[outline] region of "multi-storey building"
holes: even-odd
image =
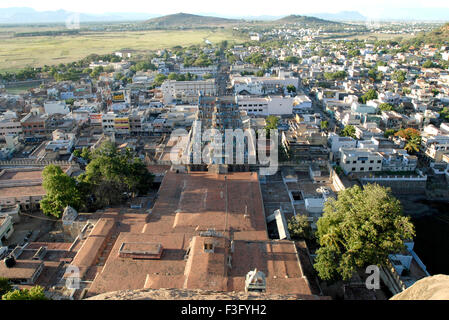
[[[28,114],[23,118],[22,118],[20,122],[22,127],[23,134],[25,138],[29,137],[30,138],[41,138],[46,136],[47,132],[46,127],[48,118],[46,114],[41,114],[38,109],[34,109]]]
[[[0,140],[4,140],[6,135],[21,135],[22,133],[22,128],[21,123],[14,112],[9,111],[0,116]]]
[[[196,103],[198,99],[198,95],[201,91],[202,95],[213,96],[217,94],[217,89],[215,79],[209,79],[207,80],[189,81],[185,81],[167,80],[161,85],[161,89],[163,96],[163,100],[165,104],[173,103],[178,100],[184,103]]]
[[[374,172],[382,170],[382,162],[383,158],[381,154],[378,152],[368,149],[346,148],[342,148],[340,151],[340,166],[346,174],[357,172]]]

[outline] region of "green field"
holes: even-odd
[[[94,53],[99,54],[105,54],[126,48],[141,51],[169,48],[179,45],[184,46],[203,43],[206,39],[214,43],[226,40],[231,42],[244,40],[235,38],[230,29],[220,30],[185,30],[181,31],[167,30],[142,31],[138,32],[91,32],[79,35],[65,36],[8,37],[1,39],[0,54],[0,71],[12,71],[29,66],[35,66],[51,65],[75,61]]]

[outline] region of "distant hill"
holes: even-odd
[[[310,16],[315,17],[322,19],[337,21],[366,21],[367,17],[363,16],[363,15],[356,11],[340,11],[342,12],[334,13],[324,13],[310,14]]]
[[[144,22],[147,24],[155,27],[166,28],[189,27],[198,26],[213,26],[234,24],[242,21],[240,20],[223,18],[217,17],[196,15],[192,14],[182,13],[179,13],[153,18]]]
[[[290,15],[273,21],[274,23],[283,24],[293,24],[297,23],[311,25],[335,25],[340,24],[339,22],[331,21],[318,18],[314,17],[298,15]]]

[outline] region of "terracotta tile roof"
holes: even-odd
[[[84,242],[74,258],[71,264],[80,268],[86,268],[95,265],[100,254],[103,248],[104,248],[114,226],[115,221],[114,219],[100,218],[96,224],[88,237]],[[88,269],[82,269],[86,271]]]
[[[36,272],[39,267],[43,264],[41,261],[29,260],[17,260],[15,265],[11,268],[7,268],[4,262],[0,263],[0,276],[10,279],[28,279],[32,277]]]
[[[302,272],[294,243],[290,241],[273,241],[268,239],[261,193],[257,174],[248,172],[231,173],[224,175],[220,175],[204,172],[193,172],[188,174],[168,172],[163,179],[155,204],[150,214],[140,213],[130,213],[129,209],[122,208],[120,214],[111,209],[103,214],[102,219],[114,217],[117,222],[112,230],[113,237],[117,236],[103,267],[94,280],[89,289],[89,296],[111,291],[146,288],[157,289],[163,288],[198,289],[225,291],[244,291],[246,274],[255,268],[264,272],[267,278],[267,291],[274,293],[293,293],[310,295],[310,288]],[[158,243],[164,248],[161,258],[157,260],[138,260],[118,255],[122,243],[143,243]],[[234,241],[234,253],[230,250],[232,237]],[[214,252],[204,251],[209,249],[209,244],[213,244]],[[231,256],[231,268],[227,265]],[[216,229],[207,233],[208,229]]]

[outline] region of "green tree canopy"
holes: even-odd
[[[321,120],[320,126],[322,130],[327,130],[329,126],[329,122],[326,120],[322,121]]]
[[[444,107],[439,113],[440,117],[443,121],[449,121],[449,107]]]
[[[343,80],[347,77],[347,73],[344,71],[338,71],[336,72],[325,72],[324,74],[324,78],[327,80]]]
[[[389,189],[375,184],[368,184],[362,189],[356,185],[339,193],[337,200],[330,198],[325,203],[323,216],[318,220],[316,234],[320,247],[317,251],[316,262],[314,266],[322,280],[335,280],[341,278],[348,281],[359,268],[363,268],[369,265],[381,265],[386,262],[388,255],[400,251],[404,246],[404,242],[414,236],[414,227],[409,218],[403,215],[400,202],[392,196]]]
[[[313,238],[313,234],[311,226],[307,216],[301,214],[297,214],[297,215],[288,220],[288,227],[289,233],[293,240],[294,239],[311,239]]]
[[[44,288],[40,286],[35,286],[29,289],[24,289],[11,291],[3,295],[2,296],[2,300],[48,300],[44,293]]]
[[[406,79],[407,72],[402,70],[396,70],[393,74],[392,78],[398,82],[401,83],[403,83]]]
[[[82,205],[81,196],[77,188],[75,180],[62,171],[61,167],[54,165],[48,165],[43,171],[42,175],[43,177],[43,186],[46,192],[46,194],[40,202],[40,206],[44,214],[51,215],[60,218],[66,206],[71,206],[77,210],[79,210]]]
[[[379,105],[379,109],[382,111],[390,111],[394,110],[394,108],[391,104],[387,103],[382,103]]]
[[[394,134],[397,136],[402,138],[407,141],[406,142],[404,149],[408,152],[410,153],[419,152],[419,147],[421,144],[421,135],[419,131],[413,128],[408,128],[400,130]]]
[[[356,132],[355,127],[351,125],[346,125],[342,131],[341,131],[340,135],[342,136],[351,137],[355,139],[356,137]]]
[[[285,58],[284,61],[288,63],[294,64],[298,64],[299,62],[299,58],[295,56],[289,56]]]
[[[360,97],[359,101],[363,103],[364,104],[366,104],[367,101],[377,99],[378,95],[376,91],[373,89],[369,89],[365,94]]]
[[[271,115],[265,119],[266,124],[265,127],[265,128],[267,136],[268,138],[270,135],[270,130],[274,130],[278,129],[279,119],[278,117]]]
[[[160,73],[156,75],[153,82],[155,86],[161,86],[162,84],[167,78],[164,74],[162,74]]]
[[[102,207],[107,205],[120,203],[124,194],[144,194],[148,191],[152,184],[153,176],[147,169],[145,165],[130,149],[118,150],[113,143],[108,141],[104,143],[90,156],[91,160],[86,167],[85,173],[79,176],[79,181],[84,194],[87,197],[94,196],[96,205]]]
[[[293,85],[287,85],[287,86],[286,88],[289,93],[293,93],[296,92],[296,87]]]
[[[10,283],[8,278],[0,277],[0,296],[2,296],[8,292],[11,291],[12,287]]]

